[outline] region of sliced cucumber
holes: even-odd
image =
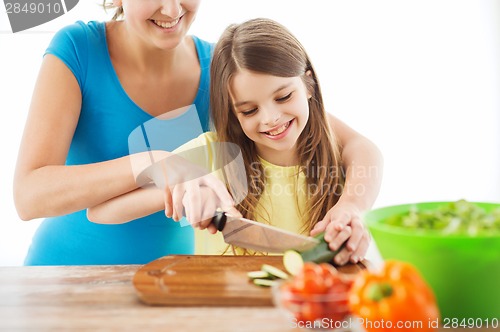
[[[287,250],[284,254],[283,259],[283,263],[285,268],[291,275],[295,276],[302,270],[304,263],[304,261],[300,253],[294,250]]]
[[[252,271],[247,273],[248,278],[251,279],[274,279],[274,277],[267,272],[265,271],[260,270],[258,271]]]
[[[263,264],[261,268],[262,271],[264,271],[277,278],[284,279],[288,279],[288,274],[285,272],[273,266],[267,264]]]
[[[270,287],[274,285],[277,281],[268,279],[254,279],[253,282],[256,285],[266,287]]]
[[[299,252],[292,250],[285,252],[283,258],[283,263],[285,267],[290,274],[295,275],[302,269],[304,262],[313,262],[318,264],[323,263],[332,263],[333,259],[340,250],[342,250],[345,245],[345,243],[341,245],[341,247],[335,251],[330,250],[329,243],[324,240],[324,232],[315,236],[320,242],[314,247],[310,249],[305,251]]]

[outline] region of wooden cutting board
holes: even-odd
[[[160,258],[141,267],[135,274],[133,278],[133,284],[140,300],[145,303],[151,305],[194,306],[273,306],[271,288],[255,286],[247,277],[247,272],[259,270],[263,264],[269,264],[284,270],[281,256],[233,256],[173,255]],[[367,267],[362,262],[356,265],[347,265],[339,268],[340,272],[347,274],[354,274]]]

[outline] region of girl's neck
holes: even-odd
[[[296,153],[295,148],[293,151],[289,150],[285,151],[259,151],[259,148],[257,152],[259,157],[272,164],[278,166],[284,167],[295,166],[299,165],[299,159]]]

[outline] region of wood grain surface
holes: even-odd
[[[282,256],[200,256],[178,255],[176,256],[166,256],[143,266],[134,276],[133,283],[139,298],[145,303],[152,305],[191,306],[273,306],[271,291],[270,287],[262,287],[254,285],[247,277],[247,272],[260,270],[263,264],[269,264],[285,271],[282,261]],[[354,265],[350,264],[339,268],[340,273],[353,274],[364,268],[363,264]]]
[[[132,282],[133,277],[142,266],[138,265],[98,265],[94,266],[41,266],[19,267],[0,267],[0,331],[25,331],[29,332],[60,331],[132,331],[233,332],[305,332],[311,330],[299,328],[276,307],[255,307],[173,306],[148,306],[139,300]],[[499,330],[492,327],[488,328],[453,329],[440,328],[441,332],[449,331],[458,332],[490,332]],[[350,332],[361,332],[362,330],[349,329]]]

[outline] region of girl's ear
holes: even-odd
[[[113,5],[116,7],[121,7],[122,5],[122,0],[113,0]]]

